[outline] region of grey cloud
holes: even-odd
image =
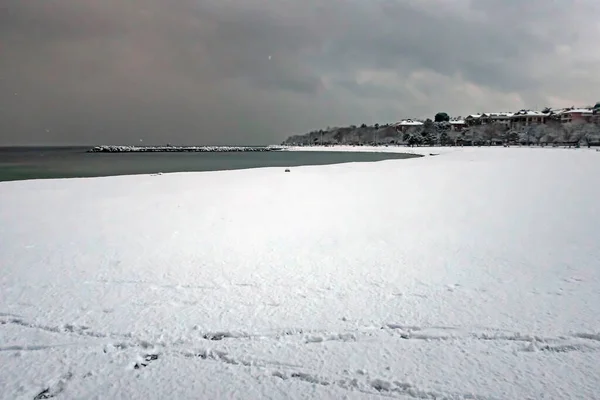
[[[368,15],[355,15],[351,29],[345,31],[331,48],[330,57],[334,60],[341,60],[343,65],[351,69],[359,67],[382,68],[395,68],[401,71],[425,68],[447,75],[460,73],[474,83],[508,89],[540,84],[524,74],[523,65],[539,51],[547,51],[552,45],[517,29],[509,29],[504,25],[449,17],[443,14],[424,13],[401,3],[393,3]]]
[[[4,0],[0,14],[0,143],[133,143],[143,137],[145,141],[160,143],[265,143],[281,141],[285,135],[329,125],[385,121],[435,112],[440,107],[457,114],[505,103],[507,93],[518,93],[527,102],[541,104],[549,97],[585,98],[589,80],[600,61],[583,57],[581,43],[592,36],[591,16],[597,3],[581,1],[578,7],[568,7],[569,1],[544,2],[537,0],[525,3],[509,0],[451,0],[443,10],[431,8],[432,1],[386,0],[367,2],[354,0],[260,1],[181,0],[173,3],[162,0],[28,0]],[[486,104],[472,104],[473,98],[458,98],[449,102],[456,79],[484,88],[490,97]],[[394,81],[359,82],[356,77],[366,70],[373,74],[395,72]],[[444,78],[431,85],[411,78],[418,71],[431,71]],[[580,43],[567,58],[554,54],[555,45]]]

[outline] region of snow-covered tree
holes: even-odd
[[[430,119],[427,119],[424,123],[422,127],[421,134],[423,144],[426,145],[433,146],[435,143],[436,135],[436,131],[434,122]]]
[[[562,137],[562,141],[566,144],[573,145],[578,145],[583,138],[585,134],[585,129],[586,123],[582,121],[578,121],[574,122],[569,122],[562,125],[563,131]]]
[[[492,123],[490,124],[482,125],[480,128],[483,140],[486,144],[490,145],[494,142],[500,141],[502,142],[506,141],[504,136],[507,131],[506,125],[499,123]]]
[[[594,144],[600,143],[600,126],[596,124],[590,123],[585,125],[583,139],[588,147]]]
[[[449,144],[450,140],[449,132],[451,131],[451,124],[447,121],[440,121],[438,122],[434,122],[435,129],[436,131],[437,141],[440,145],[444,146],[448,144]]]
[[[422,131],[422,127],[416,126],[412,126],[405,131],[402,138],[402,141],[406,144],[410,146],[413,146],[422,144],[422,137],[421,133]]]

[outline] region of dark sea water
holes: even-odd
[[[295,152],[281,151],[259,152],[218,152],[174,153],[87,153],[88,147],[0,147],[0,181],[59,178],[90,177],[177,172],[192,171],[210,171],[242,169],[264,167],[288,167],[308,165],[320,165],[353,162],[368,162],[416,157],[410,154],[375,153],[359,152],[329,152],[303,151]]]

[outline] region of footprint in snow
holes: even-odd
[[[144,356],[143,361],[139,362],[135,362],[134,369],[139,369],[143,367],[147,367],[148,366],[150,362],[157,360],[159,356],[158,354],[148,354]]]

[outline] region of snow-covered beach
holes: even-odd
[[[80,398],[125,399],[393,398],[408,399],[599,399],[600,371],[600,188],[593,177],[600,168],[600,153],[584,149],[498,148],[389,148],[371,151],[423,152],[424,158],[292,168],[288,174],[282,168],[78,179],[0,182],[0,399]]]

